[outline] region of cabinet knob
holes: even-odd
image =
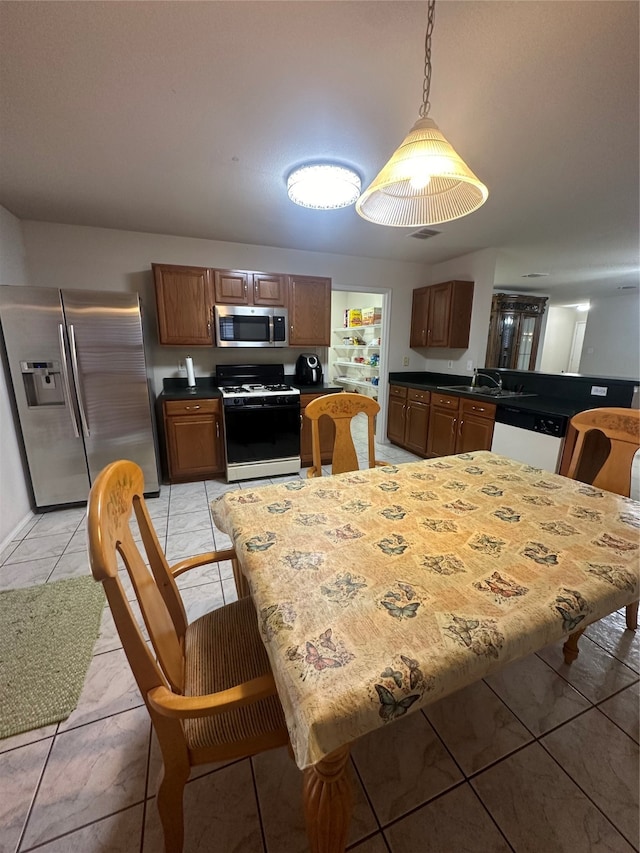
[[[219,420],[216,420],[216,438],[220,438],[220,425]]]
[[[186,405],[184,408],[187,410],[198,410],[202,407],[200,405],[196,405],[192,406]]]

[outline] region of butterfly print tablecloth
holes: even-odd
[[[216,525],[232,537],[251,591],[300,769],[311,765],[340,746],[479,679],[515,659],[523,657],[638,598],[640,503],[483,451],[425,461],[230,492],[211,504]]]

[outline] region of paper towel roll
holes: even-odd
[[[193,359],[188,355],[185,359],[185,363],[187,375],[187,381],[188,387],[195,387],[196,384],[194,371],[193,366]]]

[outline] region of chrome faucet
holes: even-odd
[[[499,376],[497,380],[492,376],[485,373],[479,372],[475,368],[471,383],[471,387],[476,388],[477,386],[477,381],[479,377],[483,377],[490,380],[494,383],[498,390],[502,391],[502,378]]]

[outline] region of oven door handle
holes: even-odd
[[[300,411],[300,406],[299,402],[294,404],[290,404],[274,406],[266,406],[262,405],[250,406],[252,405],[236,406],[229,405],[223,408],[226,413],[232,413],[253,412],[266,410],[273,411]]]

